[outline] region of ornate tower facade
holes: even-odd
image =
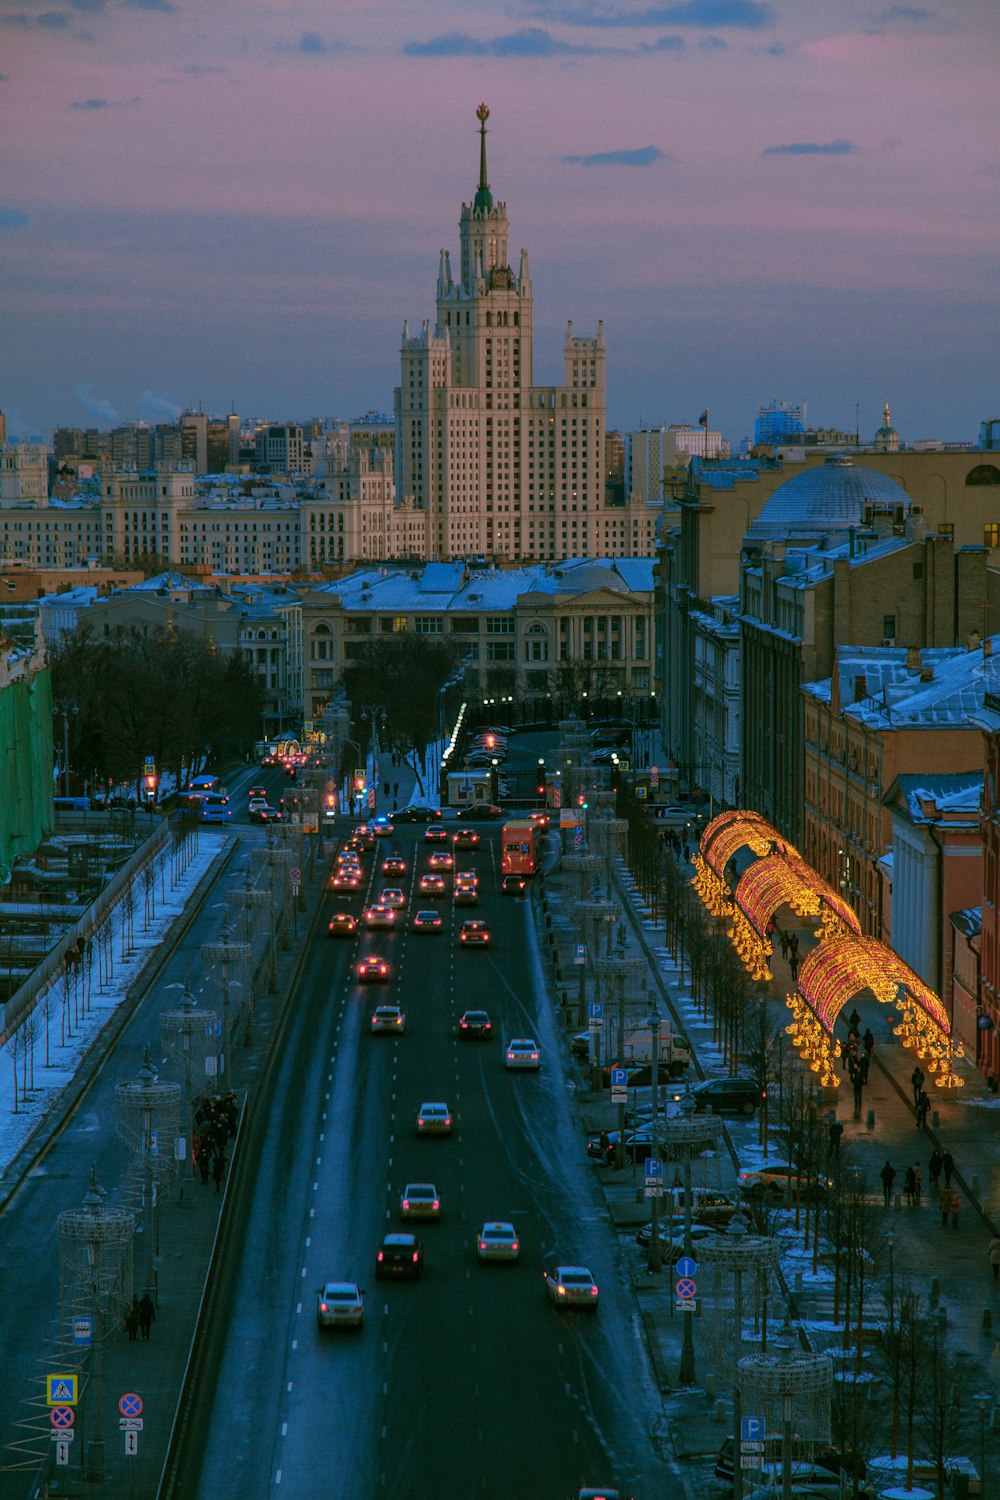
[[[404,324],[401,354],[401,383],[395,399],[397,496],[428,512],[428,554],[441,558],[483,556],[496,561],[547,560],[592,553],[604,539],[597,519],[604,502],[605,355],[602,325],[593,339],[575,339],[569,324],[564,352],[564,386],[534,387],[532,372],[532,291],[527,252],[522,248],[516,273],[509,263],[507,205],[494,200],[489,184],[486,155],[487,106],[480,104],[480,173],[475,198],[460,209],[460,275],[455,281],[448,250],[440,251],[434,328],[426,320],[415,337]]]

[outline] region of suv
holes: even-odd
[[[705,1081],[691,1089],[696,1111],[702,1111],[710,1108],[715,1113],[737,1113],[752,1116],[762,1102],[763,1092],[753,1079],[745,1077],[732,1077]]]

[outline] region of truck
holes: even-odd
[[[611,1043],[619,1055],[611,1062],[606,1062],[603,1070],[605,1087],[610,1086],[610,1067],[623,1067],[630,1070],[641,1069],[644,1075],[648,1072],[651,1078],[643,1078],[644,1083],[651,1081],[654,1033],[649,1026],[627,1029],[621,1045],[617,1046],[617,1037],[612,1034]],[[691,1063],[691,1046],[684,1037],[673,1031],[668,1021],[663,1020],[659,1029],[658,1072],[661,1081],[681,1076]],[[634,1086],[642,1086],[636,1078]]]
[[[522,875],[528,877],[534,876],[540,867],[542,842],[545,833],[529,818],[514,818],[507,821],[503,826],[501,836],[501,875]]]

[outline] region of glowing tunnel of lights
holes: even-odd
[[[882,1004],[896,1003],[901,1008],[907,1004],[918,1009],[931,1024],[946,1034],[950,1032],[950,1022],[946,1009],[938,997],[894,951],[874,938],[848,934],[819,945],[803,960],[798,976],[798,989],[825,1028],[831,1032],[843,1008],[863,989],[869,989]]]
[[[758,814],[745,811],[728,811],[716,816],[704,829],[700,841],[701,857],[720,880],[730,860],[741,848],[748,847],[760,857],[767,854],[778,835],[771,825]]]

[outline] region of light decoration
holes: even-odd
[[[726,883],[709,865],[699,852],[695,857],[694,862],[696,873],[691,882],[704,906],[714,917],[720,917],[728,914],[732,904],[732,896]]]
[[[734,854],[744,847],[748,847],[759,856],[767,854],[778,835],[769,823],[758,814],[746,811],[729,811],[718,815],[708,824],[702,834],[699,846],[704,859],[719,878],[724,880],[726,867]]]
[[[786,996],[786,1004],[792,1015],[792,1020],[785,1030],[801,1057],[817,1075],[820,1086],[826,1088],[838,1087],[842,1080],[836,1071],[836,1048],[832,1037],[824,1028],[804,997],[794,991]]]
[[[769,960],[773,950],[770,943],[754,926],[740,907],[736,905],[733,909],[729,934],[736,952],[751,978],[758,982],[770,980],[773,976],[769,967]]]
[[[844,929],[860,934],[861,930],[860,923],[853,909],[836,890],[823,879],[793,846],[783,843],[780,850],[788,866],[798,872],[803,881],[817,894],[825,907],[838,916]]]

